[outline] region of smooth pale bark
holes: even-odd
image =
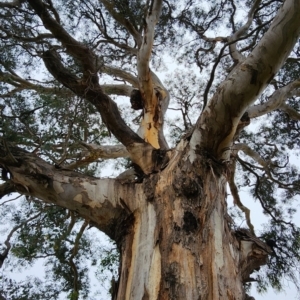
[[[103,145],[89,144],[82,142],[81,141],[82,146],[86,148],[87,150],[81,152],[80,154],[76,155],[76,161],[70,164],[66,165],[64,165],[64,167],[69,169],[73,169],[77,168],[81,166],[87,165],[98,160],[99,159],[111,159],[125,157],[129,157],[129,154],[125,146],[121,145]]]
[[[280,107],[280,110],[284,111],[285,113],[289,115],[289,117],[293,120],[300,121],[300,113],[294,109],[290,106],[284,103],[282,103]]]
[[[236,45],[236,41],[244,35],[247,34],[249,28],[252,24],[254,16],[256,10],[259,6],[261,0],[254,0],[251,8],[248,13],[248,17],[247,20],[243,26],[242,26],[228,38],[228,42],[232,43],[229,46],[230,50],[230,54],[233,59],[236,63],[239,62],[243,61],[245,57],[238,51]]]
[[[139,82],[138,84],[138,79],[133,75],[130,73],[123,70],[122,69],[106,65],[102,65],[102,63],[100,63],[100,65],[96,68],[98,69],[102,72],[107,74],[108,75],[117,76],[115,77],[120,78],[126,81],[132,85],[133,87],[138,88]],[[99,62],[101,62],[101,60],[99,57]]]
[[[239,143],[234,145],[233,150],[234,151],[236,152],[240,150],[244,152],[244,153],[250,157],[262,166],[262,167],[267,168],[268,166],[271,162],[270,160],[267,161],[262,158],[257,152],[252,149],[246,144],[242,143]]]

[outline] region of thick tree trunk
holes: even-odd
[[[125,236],[121,244],[122,259],[118,294],[113,299],[126,299],[130,300],[153,299],[245,299],[243,284],[249,277],[254,268],[266,263],[268,249],[262,242],[259,246],[248,237],[245,242],[231,229],[226,217],[226,172],[224,167],[200,156],[192,165],[188,160],[181,159],[181,155],[175,155],[171,160],[167,168],[158,174],[154,174],[144,180],[144,205],[134,212],[134,222],[129,234]]]
[[[12,146],[9,151],[0,145],[1,165],[11,176],[9,182],[14,185],[15,190],[78,212],[83,217],[91,222],[116,241],[120,248],[122,258],[117,292],[112,299],[144,300],[171,299],[236,299],[245,299],[243,285],[253,270],[266,263],[267,257],[272,250],[245,230],[233,231],[228,223],[226,203],[226,186],[227,166],[219,163],[200,152],[195,154],[192,164],[189,156],[190,150],[186,143],[182,141],[176,149],[169,153],[170,160],[167,167],[163,170],[145,177],[142,183],[116,180],[91,178],[69,170],[58,169],[32,154]]]

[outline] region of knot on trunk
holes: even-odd
[[[184,220],[183,229],[188,235],[191,231],[192,233],[196,231],[197,231],[198,227],[198,223],[197,219],[194,215],[193,213],[186,211],[184,213],[183,222]]]
[[[143,100],[141,92],[137,89],[133,89],[130,96],[130,100],[132,109],[137,110],[139,110],[143,109]]]
[[[177,195],[183,195],[188,198],[193,198],[197,197],[197,198],[201,197],[202,191],[202,182],[200,178],[193,172],[188,173],[190,174],[183,174],[177,173],[172,184],[175,191]]]

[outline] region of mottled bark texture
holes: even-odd
[[[192,164],[187,155],[189,149],[186,142],[182,142],[176,149],[169,153],[170,159],[168,166],[163,170],[144,178],[142,182],[121,182],[117,179],[99,179],[85,176],[69,170],[59,169],[45,162],[34,155],[18,148],[10,147],[7,154],[7,148],[2,146],[0,163],[5,166],[11,177],[10,181],[18,191],[75,211],[117,241],[121,254],[120,274],[116,299],[245,299],[243,283],[247,281],[253,270],[266,263],[268,254],[271,250],[247,231],[235,232],[227,221],[226,214],[226,167],[201,154],[197,154],[196,158]],[[9,155],[15,159],[8,159]]]
[[[78,96],[86,99],[96,108],[106,126],[126,149],[130,158],[141,172],[131,173],[131,179],[101,179],[88,177],[70,170],[56,167],[47,163],[35,155],[1,141],[0,150],[0,166],[8,175],[5,185],[0,186],[0,192],[13,190],[74,211],[92,223],[116,241],[121,253],[120,276],[113,297],[120,300],[160,300],[164,299],[215,300],[221,299],[240,300],[246,299],[243,283],[249,281],[251,272],[267,262],[271,249],[247,231],[241,230],[235,232],[228,222],[226,203],[226,183],[228,179],[228,164],[234,151],[232,145],[241,128],[249,123],[249,117],[268,111],[264,106],[249,109],[284,63],[300,35],[300,0],[286,0],[266,32],[248,57],[238,55],[234,39],[243,35],[246,27],[228,39],[231,53],[236,63],[229,75],[218,87],[198,119],[189,141],[182,140],[176,149],[169,150],[163,132],[163,122],[169,99],[169,94],[157,77],[150,69],[150,62],[154,44],[155,30],[164,1],[153,0],[146,13],[142,33],[135,30],[127,19],[122,17],[108,0],[101,1],[113,18],[125,27],[133,37],[137,46],[132,53],[136,53],[138,79],[123,72],[120,77],[129,82],[140,91],[138,107],[143,109],[142,119],[138,133],[133,132],[121,117],[116,104],[103,90],[99,84],[97,56],[87,46],[75,40],[49,12],[45,3],[40,0],[27,0],[30,6],[54,39],[62,45],[66,54],[78,61],[82,69],[82,76],[72,74],[64,65],[55,48],[51,47],[43,53],[42,58],[47,69],[55,79]],[[279,97],[289,92],[281,89],[268,104],[286,109]],[[255,1],[252,12],[248,17],[250,21],[259,1]],[[104,71],[115,73],[116,69],[103,66]],[[86,156],[87,161],[95,150],[92,146]],[[296,82],[290,88],[290,92],[297,86]]]
[[[248,231],[236,233],[227,221],[226,214],[226,168],[213,162],[209,158],[199,155],[192,165],[177,148],[173,154],[169,165],[166,169],[145,179],[143,183],[144,199],[144,204],[134,212],[134,222],[129,233],[121,244],[122,254],[122,263],[121,276],[119,284],[120,289],[116,299],[246,299],[242,284],[248,280],[253,270],[266,263],[268,254],[272,252],[269,247],[251,235]]]

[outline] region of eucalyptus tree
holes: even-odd
[[[2,215],[11,214],[15,224],[6,239],[1,257],[1,266],[11,255],[32,261],[40,257],[47,259],[60,283],[57,288],[37,281],[35,290],[33,281],[18,295],[11,282],[9,288],[2,288],[2,297],[21,299],[24,293],[35,299],[56,299],[61,291],[69,293],[69,299],[89,298],[89,283],[84,274],[88,271],[84,262],[91,255],[95,239],[88,239],[87,229],[92,226],[108,235],[115,242],[120,255],[120,266],[111,288],[112,299],[246,299],[249,282],[257,280],[261,289],[269,284],[280,289],[283,276],[298,280],[294,274],[299,264],[299,229],[293,222],[294,204],[300,190],[298,169],[289,163],[289,153],[299,150],[299,60],[300,0],[256,0],[250,1],[222,0],[206,3],[190,0],[174,2],[163,0],[131,1],[119,0],[52,1],[48,0],[0,1],[0,50],[1,108],[0,165],[2,172],[1,197],[16,192],[25,196],[22,206],[23,213],[13,211],[5,197],[1,203]],[[263,231],[257,232],[252,221],[254,215],[240,197],[239,189],[248,186],[253,200],[258,200],[269,221]],[[117,160],[116,167],[126,170],[115,178],[97,177],[108,159]],[[229,214],[227,206],[227,188],[241,217],[245,219],[248,228],[240,228]],[[261,120],[253,133],[246,128],[252,120]],[[176,119],[166,117],[168,109],[177,110]],[[264,275],[254,272],[267,263]],[[167,133],[173,138],[172,147],[168,144]],[[165,74],[165,85],[158,74]],[[117,253],[109,258],[116,259]]]

